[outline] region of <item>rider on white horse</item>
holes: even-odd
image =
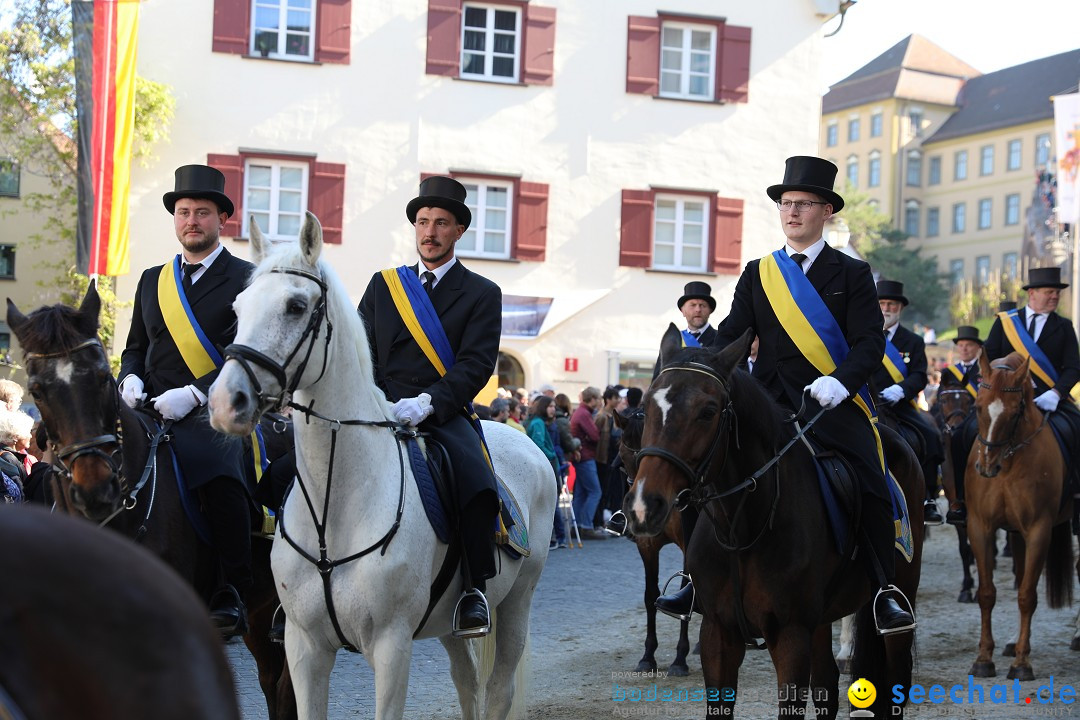
[[[454,256],[455,245],[471,223],[471,212],[465,204],[466,189],[454,179],[437,176],[421,181],[419,195],[407,204],[406,215],[415,228],[419,262],[402,275],[374,274],[358,307],[366,325],[375,366],[375,379],[391,402],[397,420],[428,433],[445,448],[456,476],[459,529],[464,559],[462,566],[465,592],[458,604],[454,625],[457,636],[470,637],[487,634],[491,629],[484,581],[495,576],[494,531],[499,506],[494,473],[484,445],[466,409],[495,371],[501,333],[501,290],[495,283],[466,269]],[[453,367],[436,367],[437,349],[427,345],[425,332],[415,334],[403,316],[413,314],[422,326],[425,317],[446,333]],[[409,295],[391,290],[422,281],[424,292]]]

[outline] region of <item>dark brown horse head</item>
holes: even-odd
[[[991,362],[984,355],[980,356],[979,363],[982,375],[976,405],[978,424],[978,443],[976,447],[976,468],[983,477],[995,477],[1002,469],[1003,464],[1013,456],[1022,445],[1028,432],[1027,425],[1039,422],[1040,413],[1033,402],[1033,390],[1029,372],[1029,359],[1014,352],[1005,357]]]
[[[662,532],[681,492],[708,480],[724,465],[728,453],[727,432],[732,416],[731,378],[736,366],[746,358],[754,334],[751,330],[719,353],[706,348],[683,348],[680,330],[672,323],[664,336],[661,347],[662,370],[643,399],[644,423],[634,482],[622,508],[628,519],[631,532],[636,536],[654,536]]]
[[[641,407],[636,408],[629,408],[624,412],[614,412],[613,417],[615,424],[622,432],[618,451],[621,464],[632,483],[637,471],[637,453],[641,448],[641,442],[645,413]]]
[[[958,379],[950,370],[946,369],[941,372],[941,380],[936,396],[934,414],[939,420],[939,424],[945,433],[950,433],[962,424],[974,408],[975,398],[968,389],[968,382],[971,376],[978,375],[974,364],[963,379]]]
[[[102,520],[118,507],[122,497],[118,467],[114,458],[119,448],[116,438],[119,404],[119,397],[106,354],[97,337],[100,303],[95,283],[91,282],[79,309],[60,304],[40,308],[26,316],[8,299],[7,322],[17,337],[24,352],[29,391],[39,410],[48,435],[50,447],[68,471],[62,480],[64,500],[77,511],[93,520]]]

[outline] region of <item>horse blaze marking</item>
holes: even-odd
[[[646,478],[642,476],[638,481],[634,497],[634,501],[632,505],[632,511],[636,517],[639,523],[644,524],[646,519],[646,507],[643,498],[643,491]],[[667,392],[665,388],[663,392]]]
[[[57,380],[66,384],[70,384],[71,382],[74,370],[74,363],[69,359],[61,359],[56,364],[54,370]]]
[[[662,414],[662,425],[666,423],[666,417],[669,411],[672,407],[672,403],[667,400],[666,396],[670,388],[664,387],[653,394],[653,399],[660,410]]]
[[[996,424],[1004,409],[1004,405],[1001,399],[996,399],[989,405],[988,410],[990,418],[990,425],[987,434],[986,442],[994,442],[994,431]]]

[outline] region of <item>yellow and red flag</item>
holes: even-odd
[[[79,271],[88,275],[119,275],[129,273],[129,197],[135,106],[135,77],[139,0],[72,0],[73,30],[76,82],[76,107],[78,122],[78,177],[79,211],[77,246],[77,262]]]

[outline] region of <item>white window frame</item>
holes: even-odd
[[[920,236],[921,215],[919,202],[915,200],[908,200],[905,205],[904,226],[904,232],[910,236],[916,238]]]
[[[980,176],[988,176],[994,174],[995,153],[995,149],[993,145],[985,145],[980,148]]]
[[[250,219],[252,214],[269,214],[269,221],[266,227],[260,226],[263,235],[272,242],[293,242],[297,240],[297,236],[293,234],[282,234],[279,230],[281,216],[294,216],[299,218],[298,227],[302,225],[304,213],[309,207],[309,184],[310,166],[308,162],[254,157],[245,158],[244,168],[243,211],[242,237],[250,237]],[[271,183],[268,188],[270,195],[270,209],[252,209],[248,199],[251,186],[251,166],[269,166],[271,170]],[[281,189],[280,175],[282,168],[295,168],[301,170],[300,207],[298,212],[280,210]]]
[[[1007,145],[1007,162],[1006,169],[1009,171],[1019,170],[1022,166],[1022,139],[1015,139],[1009,141]]]
[[[1050,162],[1051,154],[1051,135],[1047,133],[1036,135],[1035,142],[1035,160],[1036,168],[1048,166]]]
[[[966,203],[961,202],[953,205],[952,210],[952,234],[961,234],[966,232]]]
[[[709,198],[699,195],[678,195],[658,192],[654,199],[653,216],[653,244],[652,248],[653,269],[686,272],[707,272],[710,264],[710,224],[711,204]],[[675,202],[675,219],[671,222],[674,226],[674,262],[670,264],[660,264],[655,261],[656,255],[657,238],[656,226],[661,222],[669,222],[659,220],[656,206],[660,201]],[[702,205],[701,241],[701,262],[697,265],[688,265],[683,262],[684,246],[684,230],[687,224],[685,217],[685,209],[688,202]]]
[[[861,126],[859,114],[854,114],[848,118],[847,141],[850,142],[858,142],[861,138]]]
[[[460,78],[502,83],[519,83],[523,39],[522,32],[522,10],[518,7],[504,5],[468,2],[462,6],[461,35]],[[494,26],[496,12],[507,12],[515,14],[514,51],[511,55],[495,51],[495,33],[505,34],[509,31],[497,30]],[[465,25],[466,12],[470,9],[485,10],[484,51],[465,50],[465,35],[466,31],[481,32],[480,28]],[[495,57],[512,58],[513,72],[511,76],[494,75],[494,61]],[[483,55],[484,72],[480,73],[466,72],[466,55]]]
[[[848,183],[854,188],[858,187],[859,168],[858,167],[858,155],[851,155],[847,157],[845,172],[845,177]]]
[[[907,166],[905,176],[905,185],[909,187],[922,187],[922,153],[918,150],[909,150],[907,156]]]
[[[260,56],[282,60],[305,62],[313,62],[315,57],[316,35],[316,17],[318,0],[311,0],[311,8],[307,10],[289,7],[289,0],[251,0],[250,14],[251,22],[251,34],[249,40],[249,51],[254,56]],[[310,13],[310,26],[307,33],[309,39],[308,46],[308,53],[303,55],[285,53],[288,34],[299,35],[305,33],[288,30],[288,14],[290,10],[295,11],[305,11]],[[259,29],[256,25],[256,9],[260,7],[276,7],[278,11],[277,43],[275,48],[265,53],[256,45]]]
[[[881,180],[881,153],[875,149],[869,154],[868,173],[867,186],[871,188],[880,186]]]
[[[927,209],[926,228],[926,237],[936,237],[940,236],[940,207],[933,207]]]
[[[942,157],[939,155],[928,158],[928,186],[933,186],[941,183]]]
[[[871,113],[870,120],[870,138],[881,137],[883,133],[883,110],[875,110]]]
[[[966,180],[968,176],[968,150],[959,150],[954,155],[954,181]]]
[[[992,198],[983,198],[978,201],[978,210],[979,214],[978,221],[978,230],[990,229],[992,226]]]
[[[677,22],[663,22],[661,27],[659,93],[660,97],[684,99],[706,102],[714,101],[715,95],[717,55],[717,30],[716,26]],[[708,69],[706,73],[691,71],[690,62],[693,51],[691,47],[692,32],[705,32],[709,34],[710,40],[709,59],[707,65]],[[677,71],[664,68],[663,57],[665,51],[680,52],[681,68]],[[707,94],[691,94],[690,89],[690,77],[706,77]],[[664,38],[667,30],[679,30],[682,34],[682,45],[677,48],[665,45]],[[663,89],[665,75],[678,74],[680,88],[678,92]]]
[[[827,147],[835,147],[838,143],[838,122],[834,120],[827,125],[826,142]]]
[[[1019,193],[1006,195],[1005,210],[1005,226],[1018,225],[1020,222],[1022,212],[1021,205],[1021,197]],[[1015,207],[1015,218],[1012,214]]]
[[[483,178],[456,177],[463,185],[476,187],[476,192],[469,190],[466,203],[472,214],[472,222],[466,234],[471,233],[475,240],[475,246],[472,250],[464,248],[460,239],[456,247],[456,254],[463,257],[490,259],[510,259],[514,228],[514,210],[515,186],[513,181]],[[487,228],[487,213],[488,209],[487,194],[492,187],[506,191],[507,203],[505,209],[506,221],[504,230]],[[484,249],[484,241],[489,233],[503,233],[505,237],[504,247],[498,251],[488,251]]]

